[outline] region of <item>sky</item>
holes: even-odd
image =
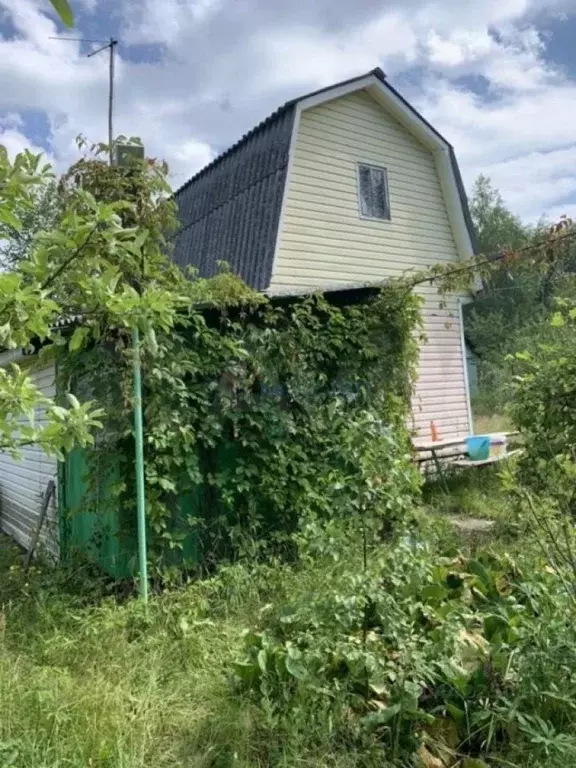
[[[45,152],[60,171],[79,157],[74,138],[80,133],[94,141],[106,140],[108,71],[106,52],[87,58],[99,46],[62,39],[79,36],[93,40],[117,37],[115,133],[142,137],[148,155],[168,160],[175,188],[286,100],[381,66],[391,82],[454,145],[468,192],[480,172],[490,177],[509,207],[525,220],[534,222],[544,215],[554,221],[564,214],[576,217],[576,17],[576,0],[294,0],[288,3],[277,0],[70,0],[76,17],[76,30],[64,30],[52,11],[49,0],[0,0],[0,141],[12,154],[26,147]]]

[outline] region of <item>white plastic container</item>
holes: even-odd
[[[490,458],[500,458],[505,456],[507,452],[507,437],[503,434],[498,433],[496,434],[490,434]]]

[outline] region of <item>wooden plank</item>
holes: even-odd
[[[43,498],[40,513],[38,516],[37,524],[26,556],[24,570],[28,571],[32,559],[40,538],[41,530],[48,512],[48,507],[51,497],[55,491],[56,487],[54,482],[51,478],[47,484]]]
[[[467,459],[454,460],[449,464],[462,468],[475,467],[493,464],[511,457],[519,455],[523,453],[523,449],[517,449],[498,456],[494,456],[484,460],[475,461]]]
[[[435,441],[428,440],[423,442],[413,443],[414,449],[420,451],[426,451],[439,450],[443,448],[462,445],[465,445],[465,437],[459,437],[461,438],[446,439]]]

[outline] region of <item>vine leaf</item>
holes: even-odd
[[[69,347],[70,351],[77,351],[83,347],[85,341],[89,334],[89,329],[85,327],[79,327],[75,329],[69,343]]]
[[[68,0],[50,0],[61,21],[66,27],[70,28],[74,26],[74,18],[72,10],[69,4]]]

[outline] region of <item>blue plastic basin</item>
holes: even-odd
[[[490,446],[491,440],[489,436],[483,435],[471,436],[465,439],[469,458],[473,461],[480,461],[488,459],[490,454]]]

